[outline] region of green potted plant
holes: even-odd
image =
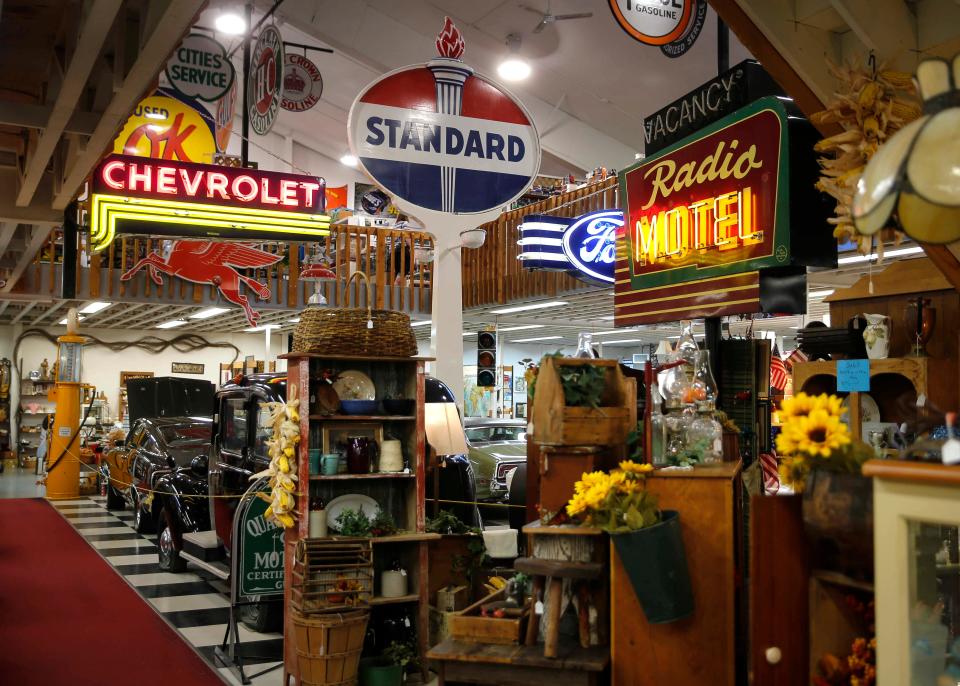
[[[574,493],[566,507],[566,513],[574,520],[609,533],[647,619],[651,624],[674,622],[693,613],[693,598],[678,511],[659,509],[656,498],[645,489],[646,474],[654,468],[650,465],[626,460],[610,473],[599,471],[587,473],[574,485]]]
[[[415,646],[409,642],[393,641],[387,647],[381,656],[361,659],[359,667],[359,686],[400,686],[405,679],[405,674],[408,666],[417,665],[417,652]]]

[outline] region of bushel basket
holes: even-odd
[[[372,309],[372,305],[375,301],[373,286],[366,274],[357,271],[347,279],[347,287],[355,276],[365,280],[367,289],[366,308],[345,308],[309,307],[300,313],[300,321],[294,330],[292,352],[316,352],[332,355],[367,355],[408,357],[417,354],[417,346],[408,315],[399,311]]]
[[[295,611],[292,615],[295,645],[300,675],[300,684],[307,686],[345,686],[356,684],[358,666],[369,616],[368,610],[356,610],[346,612],[315,617],[305,617]]]

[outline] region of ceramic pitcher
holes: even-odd
[[[889,354],[890,326],[890,320],[888,316],[877,314],[865,314],[868,323],[863,332],[863,337],[865,342],[867,354],[869,359],[886,359]]]

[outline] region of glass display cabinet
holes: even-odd
[[[960,555],[958,551],[958,528],[960,524],[960,468],[933,464],[875,460],[865,464],[864,473],[874,478],[874,504],[877,629],[877,672],[879,686],[955,686],[960,683]]]

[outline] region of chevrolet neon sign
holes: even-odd
[[[94,174],[90,224],[91,243],[95,252],[108,247],[117,235],[201,236],[225,239],[276,239],[310,240],[329,234],[329,217],[323,214],[325,181],[318,177],[115,155],[110,155],[100,164]]]

